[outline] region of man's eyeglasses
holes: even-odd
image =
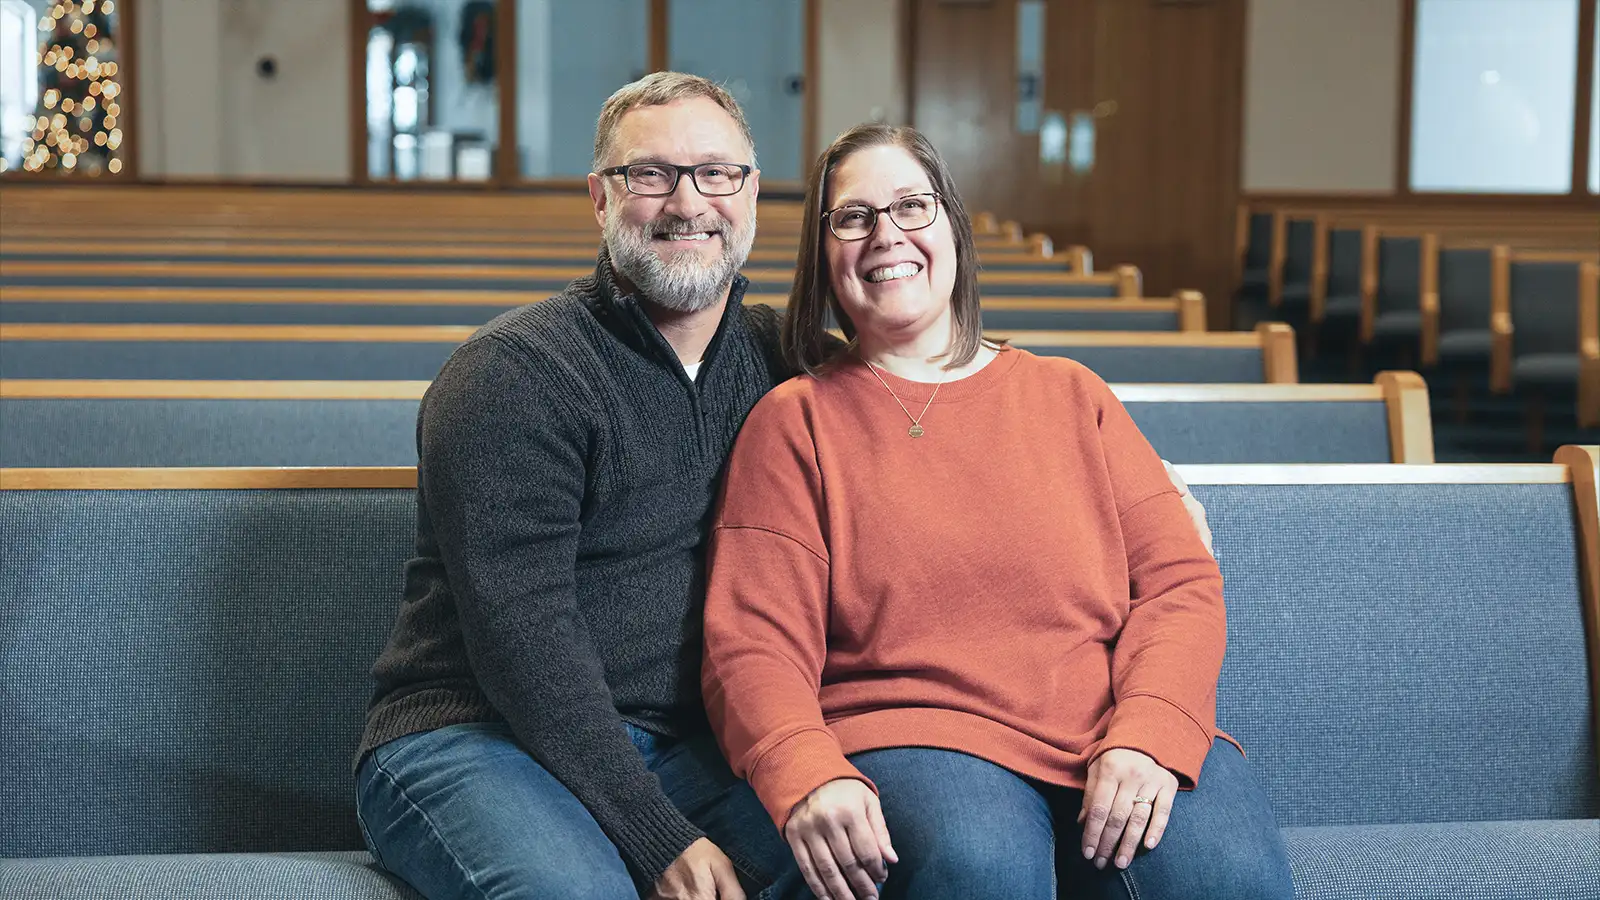
[[[703,196],[716,197],[733,195],[741,190],[746,178],[753,170],[752,166],[726,163],[705,163],[688,166],[660,163],[643,163],[609,167],[598,173],[607,176],[623,175],[627,191],[636,195],[653,197],[670,195],[675,191],[682,176],[686,174],[690,176],[696,188]]]
[[[904,196],[882,209],[864,205],[848,205],[825,211],[823,215],[832,234],[841,241],[854,241],[864,239],[873,233],[880,214],[887,213],[894,224],[903,231],[919,230],[932,225],[937,219],[940,197],[935,191]]]

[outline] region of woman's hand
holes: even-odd
[[[1142,837],[1146,849],[1153,849],[1159,842],[1169,820],[1173,800],[1178,789],[1178,778],[1146,754],[1131,749],[1115,748],[1100,755],[1089,765],[1083,807],[1077,820],[1083,827],[1083,851],[1085,859],[1093,859],[1097,868],[1103,868],[1114,853],[1117,868],[1126,868],[1131,862]],[[1134,804],[1135,799],[1151,800]]]
[[[795,806],[783,831],[809,889],[821,900],[877,900],[877,886],[887,878],[887,865],[897,861],[876,794],[864,782],[854,779],[835,779],[814,790]]]

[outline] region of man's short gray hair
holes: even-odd
[[[615,133],[623,116],[635,108],[667,105],[677,101],[702,97],[712,100],[734,120],[750,148],[749,165],[756,166],[753,136],[742,110],[735,98],[722,86],[703,77],[679,72],[656,72],[624,86],[611,95],[603,105],[597,123],[594,146],[593,171],[597,172],[607,165]],[[736,160],[722,160],[726,162],[740,162]]]

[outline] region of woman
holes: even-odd
[[[802,375],[771,392],[753,410],[735,446],[714,531],[705,625],[704,693],[713,725],[735,771],[749,780],[786,837],[812,893],[828,898],[1055,898],[1058,891],[1124,898],[1288,898],[1293,895],[1284,850],[1263,793],[1215,721],[1215,690],[1226,638],[1221,579],[1156,455],[1106,385],[1081,365],[983,341],[971,223],[938,152],[915,130],[869,124],[842,135],[819,159],[809,181],[801,257],[784,336],[785,351]],[[842,351],[825,334],[830,309],[851,341]]]

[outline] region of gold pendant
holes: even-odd
[[[913,424],[908,430],[908,434],[913,438],[919,438],[926,433],[920,424]]]

